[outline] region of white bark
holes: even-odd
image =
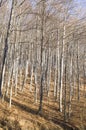
[[[63,43],[62,47],[63,45],[62,50],[62,57],[61,61],[62,59],[61,66],[61,80],[60,93],[60,112],[62,112],[62,103],[63,95],[62,97],[63,87],[63,79],[64,67],[64,52],[65,40],[65,26],[64,24],[64,30],[63,39]]]

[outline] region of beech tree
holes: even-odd
[[[64,120],[71,117],[72,107],[72,99],[77,96],[77,99],[80,100],[81,87],[83,84],[83,92],[85,97],[85,91],[86,82],[85,84],[86,74],[86,61],[85,63],[86,55],[86,46],[85,41],[86,32],[85,16],[82,18],[76,16],[75,11],[74,0],[65,1],[59,0],[60,1],[54,0],[55,1],[47,0],[40,0],[42,1],[37,0],[33,1],[23,0],[22,1],[16,0],[12,0],[10,4],[10,1],[6,2],[2,8],[3,1],[0,1],[0,12],[0,19],[1,17],[0,26],[0,45],[1,43],[0,50],[0,68],[1,66],[0,75],[0,95],[7,96],[9,97],[10,108],[12,101],[12,96],[17,96],[17,92],[20,91],[23,93],[24,88],[28,85],[28,90],[32,93],[34,93],[34,102],[39,104],[38,113],[42,113],[44,97],[46,94],[47,99],[54,98],[56,103],[59,104],[59,109],[61,113],[64,113]],[[5,6],[8,11],[4,11]],[[5,25],[5,31],[2,30]],[[2,18],[4,16],[5,20]],[[9,15],[9,20],[8,18]]]

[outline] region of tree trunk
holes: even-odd
[[[60,112],[62,112],[62,103],[63,95],[62,97],[63,85],[63,79],[64,67],[64,52],[65,40],[65,24],[63,30],[64,30],[63,37],[62,50],[61,63],[61,79],[60,83],[61,81],[60,90],[60,105],[59,103],[60,107]]]
[[[12,16],[13,8],[14,4],[14,0],[12,0],[12,4],[10,14],[9,22],[8,23],[7,32],[5,40],[5,44],[3,53],[2,64],[1,72],[0,77],[0,97],[2,94],[2,86],[3,76],[5,65],[7,55],[8,47],[8,41],[10,28]]]

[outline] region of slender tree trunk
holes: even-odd
[[[59,41],[60,43],[59,38],[59,29],[58,31],[58,82],[57,95],[57,100],[59,101],[60,88],[60,49],[59,51],[60,47],[59,43],[60,45]]]
[[[48,68],[48,75],[47,80],[48,78],[47,83],[48,96],[49,97],[50,88],[51,78],[51,59],[52,61],[51,56],[51,52],[50,54],[51,49],[49,47],[49,59],[48,63],[49,61]]]
[[[70,54],[70,83],[69,88],[70,86],[69,93],[69,117],[70,119],[71,109],[71,103],[73,91],[72,78],[72,63],[73,65],[72,60],[72,54]],[[72,48],[71,49],[72,51]],[[70,51],[70,53],[71,53],[71,52]]]
[[[77,41],[77,79],[78,91],[78,101],[80,98],[80,89],[79,76],[79,43]]]
[[[32,64],[31,75],[30,86],[30,91],[32,91],[32,87],[33,75],[33,62]]]
[[[2,86],[3,76],[5,65],[7,55],[8,47],[8,41],[10,28],[12,16],[13,8],[14,4],[14,0],[12,0],[12,4],[10,14],[9,22],[8,23],[7,32],[5,40],[5,44],[3,53],[2,64],[1,72],[0,77],[0,97],[2,94],[1,90],[2,92]]]
[[[58,63],[58,44],[57,44],[56,48],[57,46],[56,51],[56,56],[55,54],[56,58],[55,71],[55,75],[54,88],[54,97],[58,98],[57,97],[57,75]],[[57,43],[59,42],[58,39],[58,30],[57,33]]]
[[[16,74],[15,74],[15,97],[17,95],[17,84],[18,84],[18,66],[17,66],[17,68],[16,68]],[[18,65],[18,64],[17,64]]]
[[[13,67],[12,70],[11,76],[12,80],[12,84],[10,86],[10,99],[9,104],[11,108],[12,100],[12,89],[13,85],[12,87],[13,83],[13,77],[12,79],[13,73]]]
[[[45,8],[44,4],[45,6],[45,1],[42,0],[41,3],[42,1],[42,7],[41,20],[41,58],[40,56],[41,60],[40,64],[41,68],[41,78],[40,91],[40,98],[39,111],[40,113],[42,111],[42,107],[43,93],[43,49],[44,37],[44,33],[43,35],[44,31],[44,12]]]
[[[65,24],[64,27],[64,32],[63,37],[62,50],[61,63],[61,80],[60,93],[60,105],[59,103],[60,107],[60,112],[62,112],[62,103],[63,95],[62,97],[63,85],[63,79],[64,67],[64,51],[65,39]]]
[[[66,74],[67,68],[66,64],[68,63],[65,63],[65,82],[64,87],[65,85],[64,90],[64,121],[68,120],[67,119],[67,115],[66,108],[67,103],[66,105],[66,86],[67,88],[66,83]],[[67,62],[66,60],[65,62]]]
[[[37,89],[38,91],[37,84],[37,68],[35,66],[35,93],[34,100],[35,98],[35,103],[37,103]]]

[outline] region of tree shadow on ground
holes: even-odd
[[[45,112],[41,113],[43,112],[39,113],[38,112],[38,111],[29,107],[26,105],[18,102],[14,100],[12,100],[12,105],[14,105],[18,107],[22,110],[32,114],[34,115],[38,115],[45,119],[45,120],[49,121],[49,117],[49,116],[44,113]],[[63,129],[64,130],[79,130],[79,128],[78,128],[72,124],[68,123],[70,122],[65,122],[62,120],[58,119],[54,117],[53,116],[50,120],[51,121],[57,125],[61,126]],[[9,97],[8,99],[6,96],[5,101],[9,102]]]

